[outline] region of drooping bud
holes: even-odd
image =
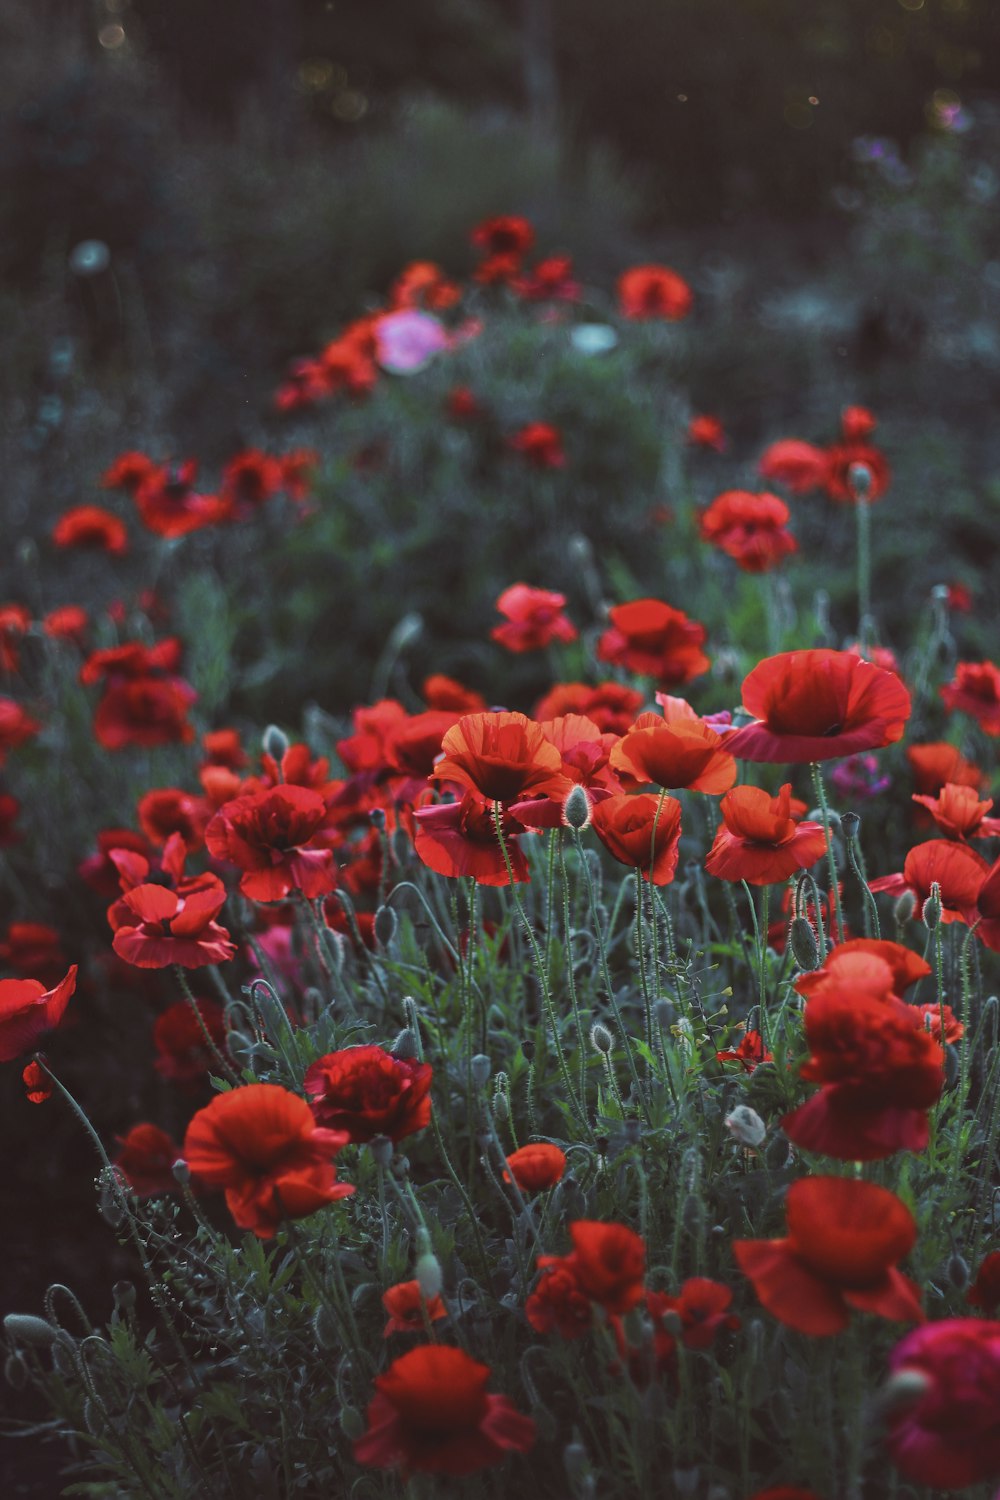
[[[418,1255],[415,1265],[415,1274],[423,1298],[428,1302],[440,1295],[443,1287],[443,1275],[440,1263],[430,1247],[430,1241],[425,1231],[418,1231],[417,1240],[419,1248],[422,1236],[426,1240],[427,1248],[424,1252]]]
[[[343,1406],[339,1414],[339,1422],[342,1430],[347,1438],[353,1442],[359,1439],[364,1433],[366,1429],[365,1419],[355,1407],[349,1406]]]
[[[382,905],[376,910],[373,921],[373,929],[376,940],[381,948],[388,948],[396,934],[398,924],[395,911],[390,906]]]
[[[481,1053],[473,1056],[470,1065],[473,1080],[478,1089],[484,1088],[489,1079],[492,1069],[491,1059],[486,1055]]]
[[[725,1125],[736,1141],[745,1146],[755,1148],[762,1143],[766,1135],[767,1128],[760,1116],[751,1107],[744,1105],[737,1105],[725,1119]]]
[[[264,754],[268,755],[280,766],[283,759],[289,749],[289,739],[280,727],[272,723],[265,728],[262,737],[262,747]]]
[[[877,1400],[877,1408],[880,1415],[884,1417],[901,1411],[915,1404],[932,1388],[933,1382],[930,1376],[919,1370],[912,1368],[904,1368],[893,1373],[879,1392]]]
[[[191,1174],[189,1166],[186,1160],[182,1158],[178,1158],[173,1164],[171,1170],[175,1181],[182,1187],[190,1186]]]
[[[44,1319],[26,1314],[11,1313],[6,1315],[3,1321],[5,1331],[15,1342],[19,1341],[33,1346],[48,1347],[56,1337],[57,1329]]]
[[[801,970],[811,972],[818,968],[820,963],[820,955],[816,935],[811,923],[803,916],[795,916],[789,924],[789,945],[796,962]]]
[[[563,804],[562,813],[562,820],[565,826],[578,831],[586,828],[591,820],[591,803],[587,793],[582,785],[576,784],[567,795]]]
[[[958,1290],[964,1290],[970,1281],[970,1268],[968,1262],[957,1252],[952,1254],[948,1262],[947,1269],[948,1280]]]
[[[393,1057],[402,1060],[411,1060],[417,1058],[418,1054],[417,1038],[409,1026],[400,1031],[390,1049]]]
[[[894,916],[897,923],[904,924],[912,918],[916,907],[916,898],[914,892],[908,889],[903,891],[894,903]]]

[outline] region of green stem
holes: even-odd
[[[818,806],[821,810],[826,842],[826,854],[830,884],[829,901],[834,905],[838,937],[838,942],[843,943],[845,936],[842,907],[838,889],[838,876],[828,807],[820,764],[814,761],[811,765],[812,778]]]
[[[198,1003],[191,989],[186,972],[180,965],[174,965],[174,972],[184,996],[192,1012],[207,1048],[224,1075],[233,1084],[238,1086],[243,1080],[218,1048],[205,1023]]]

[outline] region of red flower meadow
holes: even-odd
[[[600,660],[625,667],[639,675],[654,678],[661,687],[679,686],[708,671],[711,662],[702,649],[706,636],[705,627],[665,603],[652,599],[641,599],[611,608],[609,615],[609,627],[598,641],[597,654]]]
[[[505,1396],[485,1394],[491,1371],[457,1348],[429,1344],[401,1356],[375,1382],[376,1394],[368,1406],[368,1431],[354,1443],[354,1459],[361,1464],[382,1468],[398,1468],[404,1473],[441,1473],[461,1477],[502,1462],[508,1451],[528,1452],[535,1442],[535,1423],[516,1411]]]
[[[226,1203],[238,1227],[251,1230],[261,1239],[272,1239],[283,1218],[302,1218],[354,1192],[353,1186],[337,1182],[332,1158],[348,1141],[347,1133],[318,1127],[305,1100],[276,1085],[262,1083],[243,1086],[217,1096],[191,1119],[184,1141],[183,1156],[201,1187],[225,1189]]]
[[[874,1184],[850,1178],[814,1177],[793,1182],[786,1195],[788,1234],[784,1240],[734,1240],[733,1253],[765,1308],[782,1322],[808,1335],[821,1336],[838,1333],[848,1326],[851,1310],[871,1312],[896,1321],[923,1321],[918,1287],[896,1269],[896,1263],[911,1250],[916,1240],[916,1225],[908,1209],[894,1194]]]
[[[518,582],[505,590],[496,601],[496,609],[506,617],[507,623],[492,628],[491,638],[511,651],[519,653],[542,648],[554,641],[569,642],[577,638],[578,632],[564,612],[566,597],[561,593],[539,589]]]
[[[770,570],[784,558],[797,550],[798,544],[787,528],[789,509],[778,497],[767,493],[755,494],[734,489],[719,495],[698,517],[699,530],[702,538],[736,561],[744,571],[757,574]]]
[[[689,314],[693,305],[693,295],[687,283],[674,270],[658,265],[640,265],[625,271],[619,278],[617,285],[618,306],[622,316],[631,320],[663,319],[673,321],[681,320]]]
[[[900,739],[911,710],[910,696],[900,679],[852,654],[826,649],[789,652],[763,660],[743,682],[743,705],[756,722],[734,731],[727,739],[727,748],[735,757],[754,761],[791,763],[823,761],[890,744]]]
[[[312,1064],[305,1074],[304,1087],[317,1123],[343,1133],[353,1143],[367,1142],[377,1135],[385,1135],[395,1142],[426,1127],[430,1123],[432,1067],[427,1063],[395,1057],[377,1045],[365,1045],[327,1054]]]

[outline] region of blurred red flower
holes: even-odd
[[[61,548],[82,547],[92,547],[116,556],[125,554],[128,544],[127,529],[122,521],[110,511],[96,505],[82,505],[73,508],[63,514],[52,529],[52,541]]]
[[[764,479],[781,483],[794,494],[803,494],[820,487],[826,477],[828,462],[825,450],[797,439],[788,439],[775,442],[767,448],[758,463],[758,472]]]
[[[310,898],[326,895],[338,885],[337,867],[329,843],[327,803],[322,795],[305,787],[282,784],[264,791],[239,797],[223,805],[205,828],[205,842],[213,857],[235,865],[243,871],[239,890],[250,899],[264,902],[283,901],[296,889]]]
[[[883,453],[871,445],[855,442],[831,446],[825,452],[826,468],[822,483],[825,492],[834,501],[846,503],[873,503],[885,493],[891,481],[891,470]],[[853,471],[859,467],[868,472],[867,491],[862,490]]]
[[[195,492],[194,482],[197,466],[192,460],[182,464],[157,467],[147,474],[134,493],[134,500],[141,519],[148,530],[167,538],[176,538],[226,519],[230,509],[230,502],[218,496]]]
[[[0,848],[7,847],[20,841],[23,836],[20,830],[16,829],[16,821],[21,810],[21,804],[13,795],[6,793],[0,793]]]
[[[975,1319],[945,1319],[911,1331],[889,1354],[889,1391],[896,1376],[907,1377],[908,1400],[900,1393],[887,1407],[886,1446],[895,1465],[918,1485],[955,1490],[1000,1477],[1000,1322]]]
[[[382,1302],[389,1316],[382,1335],[388,1337],[394,1333],[425,1333],[425,1318],[432,1322],[448,1316],[447,1308],[439,1294],[427,1299],[422,1296],[419,1281],[415,1279],[394,1285],[383,1293]]]
[[[753,885],[769,885],[785,879],[797,870],[808,869],[824,856],[826,849],[826,832],[821,824],[795,821],[791,814],[791,783],[785,783],[774,798],[763,789],[747,785],[734,788],[721,799],[720,806],[723,821],[705,861],[705,872],[727,880],[744,880]]]
[[[281,461],[253,447],[237,454],[229,460],[223,471],[219,498],[227,506],[230,516],[241,519],[251,516],[257,508],[284,488],[285,477]]]
[[[646,793],[616,795],[594,804],[591,810],[591,826],[614,858],[629,867],[640,871],[644,880],[650,881],[650,866],[652,861],[652,884],[665,885],[673,881],[678,861],[681,830],[681,805],[675,798]],[[653,844],[655,824],[655,851]]]
[[[535,1422],[517,1412],[505,1396],[486,1394],[485,1388],[492,1372],[459,1349],[441,1345],[429,1345],[412,1350],[395,1361],[384,1374],[375,1379],[376,1392],[367,1409],[368,1430],[354,1443],[354,1461],[369,1466],[400,1469],[403,1473],[441,1473],[461,1477],[502,1462],[508,1451],[527,1452],[535,1444]]]
[[[741,1326],[741,1318],[728,1312],[734,1294],[729,1287],[706,1278],[691,1278],[684,1282],[677,1297],[656,1291],[646,1291],[645,1310],[652,1327],[651,1344],[637,1347],[628,1343],[623,1319],[614,1315],[609,1319],[620,1356],[627,1360],[630,1377],[637,1388],[644,1389],[652,1379],[675,1373],[677,1360],[677,1342],[690,1349],[708,1349],[723,1329],[733,1331]]]
[[[936,883],[940,889],[942,923],[958,922],[969,923],[975,920],[980,889],[990,867],[980,854],[963,844],[947,839],[934,839],[913,846],[905,856],[903,872],[873,879],[869,883],[873,892],[887,892],[897,897],[907,891],[914,895],[919,912],[931,895],[931,886]]]
[[[101,480],[102,487],[110,489],[121,489],[133,496],[143,481],[159,467],[153,460],[141,452],[130,451],[121,454],[103,474]]]
[[[513,1180],[523,1192],[536,1193],[549,1189],[561,1180],[566,1166],[566,1155],[559,1147],[547,1142],[529,1143],[506,1157],[507,1169],[502,1173],[505,1181]]]
[[[646,320],[660,318],[672,321],[681,320],[689,314],[693,305],[693,295],[689,286],[675,271],[660,265],[641,265],[629,269],[619,277],[617,285],[618,306],[622,317],[633,320]]]
[[[20,651],[21,637],[31,628],[31,615],[24,606],[16,603],[8,603],[0,607],[0,670],[10,673],[18,672],[20,665]]]
[[[455,305],[461,298],[461,286],[448,279],[441,267],[432,261],[414,261],[404,267],[390,288],[389,298],[392,309],[422,309],[432,311],[443,311]]]
[[[75,990],[78,969],[74,964],[59,983],[47,990],[37,979],[14,979],[0,980],[0,1061],[11,1061],[34,1048],[42,1036],[57,1027]]]
[[[624,1314],[641,1301],[644,1295],[645,1247],[642,1237],[623,1224],[584,1220],[578,1220],[568,1225],[574,1248],[570,1256],[565,1258],[583,1293],[610,1314]],[[538,1266],[543,1267],[562,1258],[539,1257]]]
[[[173,1083],[186,1087],[204,1083],[208,1074],[216,1070],[218,1064],[205,1039],[204,1033],[187,1001],[180,1001],[173,1004],[156,1019],[153,1029],[153,1040],[156,1053],[154,1065],[160,1076]],[[203,1025],[220,1053],[226,1056],[226,1031],[223,1008],[216,1000],[199,998],[196,1003]]]
[[[558,428],[543,422],[532,422],[508,438],[508,445],[523,456],[528,463],[537,469],[551,469],[565,467],[566,457],[562,444],[562,435]]]
[[[743,570],[750,573],[762,573],[774,567],[785,557],[797,551],[798,544],[787,528],[789,509],[778,497],[768,493],[755,494],[739,490],[731,490],[719,495],[698,517],[699,530],[702,538],[736,561]]]
[[[922,794],[935,795],[947,783],[966,785],[985,791],[989,785],[989,779],[981,769],[963,756],[956,747],[946,742],[928,742],[907,746],[905,753],[913,771],[917,791]]]
[[[796,991],[806,997],[837,982],[852,986],[855,990],[879,998],[892,993],[900,997],[909,986],[932,972],[927,961],[903,945],[887,939],[851,938],[836,945],[818,970],[800,975],[794,981]]]
[[[877,426],[877,421],[871,411],[863,407],[854,405],[845,407],[841,414],[841,426],[842,436],[845,443],[859,442],[870,436]]]
[[[583,1291],[569,1262],[570,1257],[543,1257],[538,1260],[542,1272],[536,1287],[525,1302],[525,1315],[529,1325],[539,1333],[556,1332],[560,1337],[571,1340],[585,1336],[593,1325],[593,1303]]]
[[[609,612],[609,627],[600,638],[597,649],[598,658],[654,679],[663,687],[678,686],[708,671],[711,662],[702,649],[706,636],[705,627],[663,602],[653,599],[641,599],[613,607]]]
[[[355,1191],[353,1186],[337,1182],[333,1157],[348,1142],[346,1133],[318,1127],[305,1100],[277,1085],[263,1083],[242,1086],[218,1095],[189,1122],[182,1154],[200,1187],[224,1189],[227,1206],[239,1228],[249,1229],[261,1239],[272,1239],[283,1218],[302,1218]]]
[[[978,663],[958,662],[952,682],[941,687],[940,694],[949,711],[961,711],[974,718],[986,734],[993,736],[1000,735],[1000,669],[991,660]]]
[[[507,623],[493,627],[490,637],[516,654],[543,648],[553,641],[568,642],[577,639],[578,632],[563,611],[566,603],[565,595],[519,583],[505,589],[496,601],[496,609],[506,617]]]
[[[633,723],[643,702],[643,695],[636,689],[611,681],[593,685],[578,683],[556,683],[534,707],[534,718],[541,723],[572,714],[581,715],[591,720],[602,733],[624,734]]]
[[[911,1213],[893,1193],[874,1184],[852,1178],[812,1177],[793,1182],[786,1195],[787,1238],[776,1240],[735,1240],[732,1247],[736,1262],[750,1279],[763,1306],[783,1323],[811,1336],[832,1335],[848,1327],[850,1310],[872,1312],[895,1321],[923,1321],[919,1288],[896,1268],[896,1263],[912,1249],[918,1233]]]
[[[428,708],[442,711],[447,710],[462,714],[485,712],[488,706],[482,695],[466,687],[461,683],[443,674],[433,674],[424,680],[421,691]]]
[[[462,386],[453,387],[448,394],[446,402],[446,410],[448,415],[452,420],[460,422],[468,422],[483,415],[483,408],[479,400],[470,388]]]
[[[22,1071],[22,1083],[24,1087],[27,1101],[33,1104],[45,1103],[52,1095],[52,1085],[48,1074],[39,1061],[33,1060],[26,1065]]]
[[[722,424],[718,417],[706,414],[695,415],[688,424],[687,433],[688,441],[695,446],[713,449],[718,452],[725,451],[728,441]]]
[[[969,1304],[980,1308],[986,1313],[991,1313],[1000,1307],[1000,1251],[994,1251],[986,1255],[979,1268],[975,1280],[966,1293],[966,1300]]]
[[[42,724],[31,716],[14,700],[8,697],[0,696],[0,766],[4,763],[7,751],[18,747],[41,730]]]
[[[131,1127],[125,1136],[117,1136],[118,1150],[112,1161],[125,1178],[133,1193],[140,1198],[164,1195],[176,1190],[177,1184],[173,1174],[174,1163],[181,1157],[181,1149],[164,1130],[152,1123],[140,1123]]]
[[[9,924],[0,947],[0,966],[8,968],[20,975],[42,980],[47,984],[55,983],[66,970],[67,963],[58,929],[48,924],[29,921],[16,921]]]
[[[761,661],[743,682],[743,705],[756,721],[736,730],[726,739],[727,748],[735,757],[755,761],[790,763],[821,761],[887,745],[901,739],[910,711],[910,696],[900,679],[853,654],[823,648],[785,653]]]
[[[489,256],[506,255],[521,257],[532,248],[535,238],[534,228],[526,218],[516,215],[502,215],[488,218],[475,226],[470,235],[471,244],[482,253]]]
[[[1000,819],[985,816],[993,806],[993,798],[980,799],[976,787],[947,782],[935,797],[915,792],[911,799],[928,810],[940,830],[950,839],[963,841],[969,837],[979,838],[1000,836]]]
[[[80,646],[84,645],[84,640],[89,624],[89,616],[84,608],[74,605],[65,605],[49,611],[43,618],[41,622],[43,633],[51,638],[71,641]]]
[[[321,1056],[307,1069],[303,1083],[314,1117],[319,1124],[345,1133],[352,1143],[366,1142],[378,1135],[385,1135],[395,1142],[426,1127],[430,1123],[432,1067],[428,1063],[396,1057],[377,1045],[362,1045]]]

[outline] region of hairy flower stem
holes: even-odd
[[[862,656],[870,649],[873,627],[871,616],[871,514],[869,501],[858,498],[855,505],[857,536],[857,585],[859,618],[858,639]]]
[[[500,1305],[492,1287],[492,1274],[480,1228],[476,1209],[464,1184],[455,1170],[447,1151],[441,1132],[436,1113],[433,1109],[431,1115],[431,1124],[440,1158],[453,1185],[459,1193],[475,1242],[485,1289],[496,1305]]]
[[[768,968],[767,948],[768,922],[769,886],[762,886],[761,904],[762,908],[760,919],[757,914],[752,890],[745,879],[742,883],[746,893],[755,936],[756,954],[756,964],[758,975],[758,1028],[764,1053],[768,1050],[768,995],[767,990]]]
[[[821,811],[826,841],[826,853],[830,886],[829,900],[834,905],[838,939],[841,944],[845,938],[843,915],[838,890],[838,875],[828,808],[820,764],[814,761],[811,765],[812,778],[816,796],[817,804]]]
[[[863,901],[863,918],[865,929],[865,936],[881,939],[880,921],[876,902],[867,880],[863,859],[855,832],[845,837],[848,861],[862,889]]]
[[[580,1097],[586,1110],[587,1104],[587,1041],[577,992],[572,939],[572,927],[564,841],[560,836],[558,853],[562,891],[567,983],[578,1044]],[[581,864],[586,863],[578,829],[574,830],[577,853]],[[604,968],[607,964],[602,934],[598,928],[598,942]]]
[[[239,1085],[242,1081],[239,1074],[221,1052],[212,1037],[205,1023],[198,1003],[191,989],[186,972],[180,965],[173,965],[174,972],[182,992],[191,1010],[206,1046],[224,1076],[235,1085]]]
[[[513,869],[503,832],[501,808],[499,803],[493,802],[494,827],[506,868],[511,897],[531,949],[542,993],[543,1005],[555,1048],[560,1073],[567,1097],[580,1125],[592,1140],[593,1132],[585,1112],[576,1095],[559,1033],[548,977],[537,939],[517,891]]]

